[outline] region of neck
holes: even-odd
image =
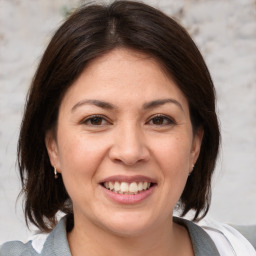
[[[80,222],[75,220],[73,230],[68,235],[69,246],[71,250],[72,256],[88,255],[95,256],[108,256],[116,255],[129,256],[127,255],[140,256],[144,255],[151,256],[158,256],[191,255],[192,247],[189,240],[188,235],[184,228],[172,222],[172,218],[170,218],[156,228],[152,228],[140,234],[133,235],[121,235],[110,232],[98,226],[93,225],[92,223],[88,221]],[[184,235],[188,239],[184,239]]]

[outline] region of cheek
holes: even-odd
[[[180,136],[172,137],[158,144],[155,152],[158,163],[157,163],[161,170],[163,188],[167,196],[166,201],[166,205],[171,204],[171,209],[176,204],[180,197],[185,186],[187,179],[189,170],[190,162],[190,150],[191,146],[190,137],[183,135],[185,136]]]
[[[173,173],[177,173],[178,174],[185,171],[189,168],[191,143],[188,137],[186,136],[178,136],[174,137],[170,136],[170,138],[167,138],[159,143],[158,141],[157,145],[154,151],[155,154],[159,164],[166,171],[170,170]]]
[[[104,157],[105,148],[103,144],[96,141],[87,136],[82,133],[75,134],[60,132],[59,135],[59,150],[60,170],[62,173],[65,184],[68,182],[79,183],[81,182],[86,184],[93,179],[97,169],[101,162]]]
[[[65,136],[60,147],[60,155],[61,171],[64,184],[67,191],[73,203],[74,208],[79,209],[81,205],[87,204],[95,196],[94,193],[95,189],[97,186],[96,177],[97,171],[104,155],[103,150],[103,145],[92,141],[88,139],[84,141],[83,136]]]

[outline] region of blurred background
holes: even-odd
[[[216,87],[217,95],[217,105],[222,134],[222,144],[214,178],[212,203],[209,214],[213,218],[223,222],[235,224],[256,224],[256,63],[256,0],[144,0],[144,2],[152,5],[164,11],[180,22],[189,32],[201,51],[207,63]],[[27,229],[24,222],[21,199],[16,201],[20,188],[16,163],[16,147],[19,130],[26,94],[39,61],[45,48],[53,33],[66,17],[68,13],[85,1],[75,0],[26,0],[0,0],[0,231],[0,243],[13,239],[25,240],[31,234]]]

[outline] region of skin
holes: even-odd
[[[173,210],[182,193],[188,177],[199,155],[203,132],[199,130],[193,133],[187,100],[174,82],[163,70],[157,61],[141,53],[125,49],[116,49],[92,61],[69,89],[62,100],[59,111],[57,131],[55,137],[50,130],[45,139],[51,163],[61,173],[66,188],[73,202],[74,218],[75,223],[73,229],[68,235],[69,244],[73,255],[105,255],[151,255],[194,255],[189,236],[185,228],[172,222]],[[123,204],[112,200],[106,195],[100,182],[112,175],[122,175],[129,177],[136,175],[142,175],[154,180],[156,184],[152,193],[145,199],[138,203],[132,204]]]

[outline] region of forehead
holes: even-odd
[[[67,101],[72,102],[82,100],[85,98],[109,101],[119,105],[123,103],[136,102],[138,103],[163,98],[171,97],[176,99],[184,105],[187,105],[187,100],[176,84],[165,71],[159,61],[148,55],[136,51],[125,49],[115,49],[108,53],[93,60],[89,63],[75,82],[71,86],[64,97],[63,102]]]

